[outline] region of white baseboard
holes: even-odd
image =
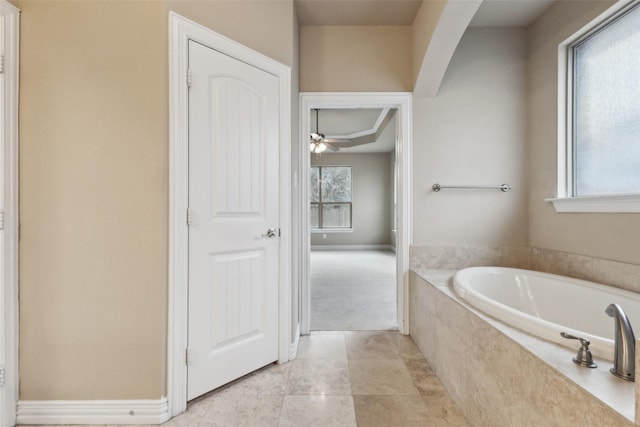
[[[44,401],[28,400],[17,401],[17,424],[43,425],[76,424],[97,424],[101,425],[114,424],[160,424],[170,419],[167,397],[156,400],[90,400],[82,401],[60,400],[48,400]]]
[[[296,330],[295,337],[294,341],[290,344],[289,359],[291,361],[295,359],[296,359],[299,344],[300,334],[300,323],[298,323]]]
[[[311,251],[320,251],[324,250],[329,251],[352,250],[394,250],[395,248],[391,245],[311,245]]]

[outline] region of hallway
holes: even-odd
[[[365,427],[386,426],[456,427],[469,425],[428,366],[412,339],[395,331],[370,332],[314,332],[309,336],[301,337],[297,360],[283,365],[271,365],[207,395],[190,404],[187,412],[163,425],[168,427],[257,426],[334,426],[338,427],[359,426]]]

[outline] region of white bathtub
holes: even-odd
[[[578,342],[560,337],[560,331],[588,339],[591,343],[590,347],[594,356],[612,360],[614,355],[613,339],[614,331],[614,319],[605,314],[605,309],[611,303],[618,303],[627,315],[636,335],[640,334],[640,294],[635,293],[591,282],[545,273],[527,270],[497,267],[474,267],[458,271],[454,277],[454,288],[462,298],[485,313],[506,323],[538,337],[575,349],[579,348]]]

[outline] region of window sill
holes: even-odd
[[[310,233],[315,234],[320,234],[324,233],[328,234],[333,233],[352,233],[354,229],[350,228],[322,228],[320,229],[311,229]]]
[[[622,195],[583,196],[562,198],[554,198],[544,199],[548,202],[551,202],[558,213],[640,213],[640,194],[626,194]]]

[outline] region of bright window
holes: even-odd
[[[352,206],[351,191],[352,187],[351,172],[351,167],[345,166],[314,166],[310,168],[310,199],[311,203],[310,210],[310,226],[314,229],[350,229],[352,226]]]
[[[573,169],[572,196],[583,196],[634,193],[640,193],[640,7],[635,7],[603,27],[594,30],[573,46],[573,154]]]
[[[602,15],[580,30],[559,46],[559,77],[558,86],[559,106],[558,197],[550,200],[558,212],[640,212],[640,77],[640,6],[638,2],[628,3],[618,2]]]

